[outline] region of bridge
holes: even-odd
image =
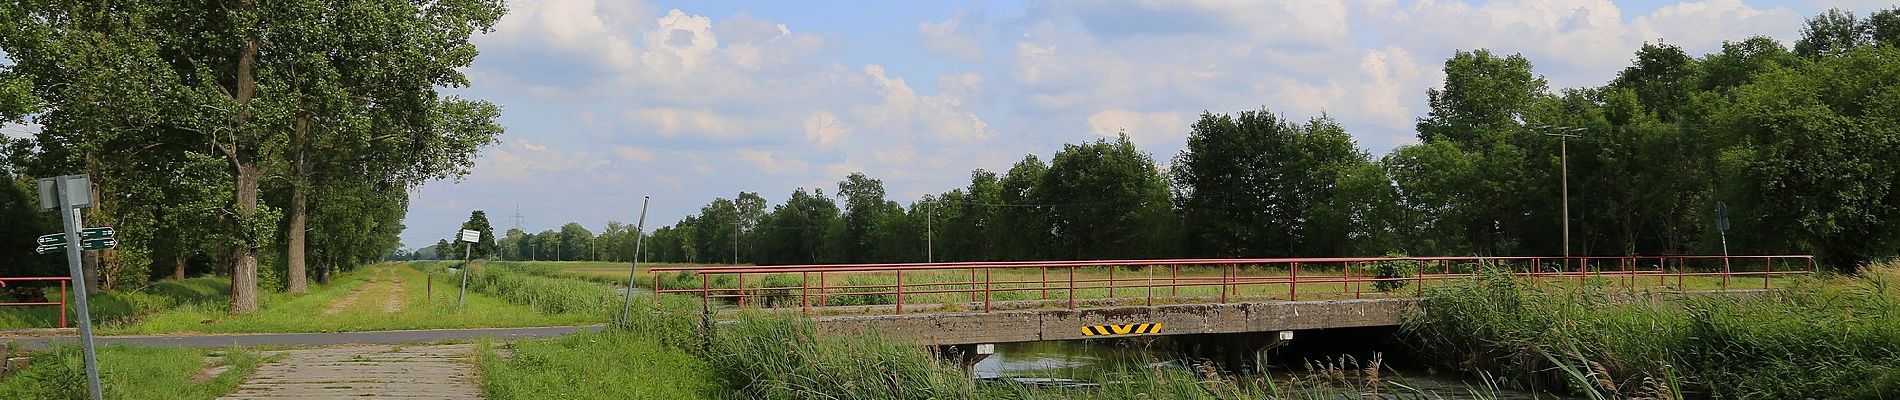
[[[1193,335],[1200,338],[1237,335],[1253,349],[1270,348],[1296,331],[1400,325],[1428,288],[1488,272],[1507,273],[1538,285],[1600,285],[1612,289],[1660,295],[1770,290],[1798,275],[1812,274],[1818,268],[1811,255],[1673,255],[1667,256],[1305,258],[1044,261],[696,267],[651,267],[655,293],[699,297],[705,312],[722,316],[749,310],[795,313],[809,317],[820,332],[842,334],[872,333],[975,354],[979,344],[1123,337]]]

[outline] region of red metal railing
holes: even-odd
[[[8,282],[32,282],[55,281],[59,282],[59,300],[55,302],[0,302],[0,307],[13,306],[55,306],[59,309],[58,328],[64,328],[68,327],[67,316],[67,305],[68,294],[67,290],[71,280],[71,277],[0,277],[0,286],[13,286]]]
[[[746,308],[761,304],[766,307],[799,307],[801,312],[841,305],[887,306],[898,314],[919,304],[980,308],[985,312],[994,310],[1000,301],[1011,307],[1046,307],[1054,303],[1073,310],[1080,301],[1133,301],[1148,305],[1163,302],[1214,302],[1332,298],[1399,297],[1421,295],[1426,284],[1476,275],[1485,264],[1537,282],[1563,283],[1596,281],[1632,289],[1690,291],[1692,286],[1710,290],[1750,289],[1758,278],[1762,289],[1772,288],[1776,276],[1812,273],[1817,266],[1811,255],[1770,255],[1728,256],[1677,255],[1669,256],[1534,257],[1287,258],[1042,261],[687,267],[649,268],[657,294],[692,294],[704,299],[708,311],[715,300]],[[1748,279],[1750,284],[1735,284],[1735,279]]]

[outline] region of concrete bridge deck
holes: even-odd
[[[1045,309],[975,312],[814,317],[813,322],[821,332],[839,334],[859,334],[871,332],[888,337],[911,339],[923,344],[948,345],[1084,339],[1101,337],[1262,332],[1399,325],[1405,313],[1419,305],[1418,299],[1288,301],[1107,307],[1072,309]],[[1083,331],[1096,325],[1109,327],[1106,335]],[[1142,324],[1152,324],[1142,333],[1133,332]],[[1113,328],[1118,325],[1122,327],[1122,334]]]

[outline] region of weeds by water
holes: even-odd
[[[1440,369],[1493,371],[1516,385],[1554,390],[1591,398],[1738,398],[1747,399],[1830,398],[1900,398],[1900,306],[1900,294],[1891,290],[1897,266],[1890,264],[1872,268],[1866,276],[1807,279],[1784,291],[1755,296],[1657,296],[1609,290],[1600,285],[1566,288],[1535,286],[1496,271],[1454,285],[1428,290],[1426,310],[1406,323],[1408,334]]]

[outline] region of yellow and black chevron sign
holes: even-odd
[[[1159,323],[1140,323],[1134,324],[1098,325],[1081,327],[1081,331],[1084,336],[1103,336],[1139,334],[1154,334],[1160,332],[1162,325]]]

